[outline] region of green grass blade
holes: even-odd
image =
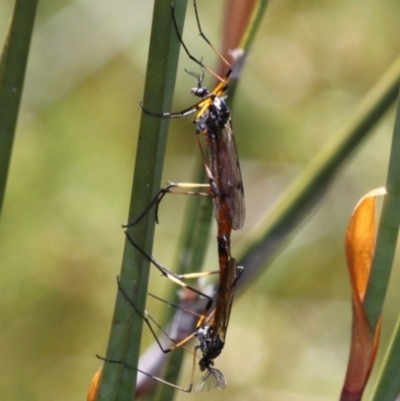
[[[400,382],[399,378],[400,366],[400,320],[399,318],[393,336],[385,357],[382,370],[378,378],[372,401],[395,401],[400,393]]]
[[[269,0],[258,0],[253,9],[253,11],[243,36],[239,45],[239,49],[243,50],[243,54],[239,56],[237,60],[234,60],[233,71],[230,82],[229,87],[227,91],[228,100],[229,104],[233,103],[234,94],[235,94],[242,69],[244,65],[249,52],[254,42],[257,33],[259,29],[265,13]]]
[[[385,198],[383,205],[376,243],[376,247],[369,281],[365,297],[364,304],[366,311],[372,330],[374,331],[381,315],[386,294],[389,283],[397,241],[400,222],[400,101],[398,105],[393,135],[387,181],[387,187],[388,193]],[[377,384],[373,398],[374,401],[394,401],[398,396],[400,392],[400,382],[399,378],[400,364],[400,320],[399,320],[386,355],[382,370],[377,382]]]
[[[171,3],[163,0],[155,0],[150,47],[145,86],[144,105],[149,110],[162,111],[171,109],[180,46],[175,34],[171,18]],[[161,119],[142,114],[138,143],[129,218],[132,222],[145,208],[159,189],[169,123],[168,119]],[[118,292],[106,356],[106,358],[123,361],[132,366],[137,366],[143,320]],[[147,286],[149,271],[149,261],[133,249],[129,242],[125,240],[125,245],[121,273],[121,285],[137,306],[143,309],[147,292]],[[106,363],[97,400],[131,400],[135,391],[136,371],[123,369],[121,365]],[[150,255],[154,233],[154,213],[150,213],[136,226],[129,228],[129,234],[141,249]],[[182,26],[186,0],[175,1],[177,23]]]
[[[372,329],[374,331],[382,311],[384,301],[386,294],[393,262],[400,221],[400,102],[397,111],[395,124],[392,141],[387,181],[386,185],[388,193],[385,198],[383,205],[376,243],[375,253],[371,269],[370,277],[364,301],[365,310]]]
[[[7,179],[11,157],[13,144],[24,80],[30,45],[38,1],[39,0],[17,0],[15,4],[13,15],[1,57],[0,68],[0,216],[4,201]]]
[[[254,43],[255,37],[258,31],[266,10],[269,0],[258,0],[254,7],[252,15],[249,22],[248,27],[241,41],[240,47],[247,52],[250,48],[253,43]]]

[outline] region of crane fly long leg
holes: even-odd
[[[201,272],[185,274],[180,275],[170,271],[164,266],[159,263],[154,257],[149,255],[140,248],[132,239],[125,230],[126,237],[131,244],[135,248],[145,257],[166,277],[173,282],[184,288],[186,288],[191,291],[208,300],[205,309],[205,314],[209,311],[212,305],[213,300],[211,297],[195,288],[186,284],[186,283],[182,281],[183,279],[204,277],[213,274],[217,274],[219,271],[205,272]]]
[[[156,376],[154,376],[136,367],[134,367],[122,361],[115,360],[102,357],[96,353],[96,357],[101,360],[105,362],[117,364],[121,365],[127,369],[139,372],[140,373],[160,383],[165,384],[176,389],[181,390],[181,391],[190,393],[192,391],[193,383],[192,381],[187,388],[180,386],[162,379]]]
[[[180,310],[184,312],[189,313],[196,316],[198,318],[202,317],[204,315],[196,312],[196,311],[188,309],[187,308],[180,305],[175,304],[168,301],[151,293],[148,293],[148,297],[149,296],[159,301],[164,303],[170,307],[172,307]],[[155,321],[156,325],[158,324]]]
[[[209,192],[205,192],[187,191],[189,189],[193,189],[210,188],[210,184],[185,183],[181,183],[169,182],[166,188],[161,188],[141,214],[137,217],[134,221],[122,226],[124,228],[132,227],[139,223],[147,214],[154,205],[155,207],[155,220],[157,224],[159,223],[158,212],[159,206],[161,202],[165,195],[169,193],[176,195],[189,195],[202,196],[207,197],[212,196]],[[187,190],[185,191],[177,191],[179,190]]]
[[[143,319],[146,324],[150,330],[160,349],[165,354],[170,352],[177,348],[181,347],[194,337],[194,334],[189,335],[184,339],[178,342],[169,335],[156,321],[145,309],[143,314],[140,310],[130,298],[122,287],[118,276],[117,278],[117,282],[119,290],[126,300],[135,310]],[[160,341],[151,324],[150,321],[172,342],[174,343],[174,346],[168,348],[164,348]],[[161,301],[166,303],[170,306],[174,307],[185,312],[194,313],[191,311],[174,304],[168,302],[156,296],[149,294],[153,297]],[[200,318],[202,317],[200,314]]]
[[[144,106],[142,101],[140,101],[139,104],[144,113],[151,116],[162,118],[183,118],[194,113],[198,110],[197,106],[199,102],[188,108],[178,112],[169,112],[155,113],[146,109]]]

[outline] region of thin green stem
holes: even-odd
[[[365,310],[372,329],[374,331],[382,312],[383,304],[385,299],[395,252],[400,222],[400,102],[398,106],[393,134],[387,181],[386,185],[388,193],[384,200],[377,238],[373,262],[371,269],[370,277],[364,301]]]
[[[269,0],[259,0],[255,5],[250,19],[239,46],[239,49],[243,51],[243,54],[239,55],[236,59],[234,57],[233,71],[230,83],[227,92],[228,99],[232,104],[232,100],[236,91],[238,82],[247,57],[249,53],[251,47],[254,42],[256,35],[259,29],[266,10],[267,5]]]
[[[180,47],[176,37],[171,19],[171,3],[163,0],[155,0],[153,19],[145,86],[144,107],[150,110],[162,111],[170,109],[174,90],[175,80]],[[161,119],[142,114],[138,142],[131,201],[128,221],[132,221],[143,211],[160,188],[160,184],[169,123],[168,119]],[[143,321],[140,315],[136,314],[130,304],[118,292],[113,318],[106,358],[124,362],[131,366],[137,366]],[[149,272],[149,261],[126,240],[121,270],[121,285],[137,307],[143,309],[145,302]],[[131,400],[135,392],[136,380],[136,370],[124,369],[121,364],[105,363],[101,384],[97,400],[116,400],[120,401]],[[149,213],[136,225],[128,229],[129,235],[146,254],[151,254],[155,223],[153,214]],[[177,23],[182,29],[184,12],[186,7],[186,0],[175,1]]]
[[[372,401],[392,401],[396,400],[400,393],[400,382],[399,378],[400,366],[400,318],[399,318],[390,344],[384,360],[382,370],[378,378]]]
[[[24,80],[37,6],[39,0],[17,0],[15,4],[13,15],[2,54],[0,64],[0,216],[4,200],[7,180],[12,151],[13,144]]]
[[[251,46],[254,43],[255,37],[259,29],[261,23],[263,19],[269,0],[259,0],[254,7],[252,15],[248,24],[248,28],[245,33],[242,39],[239,47],[247,53]]]
[[[376,245],[370,276],[364,302],[365,310],[373,332],[374,332],[381,316],[389,282],[395,253],[400,223],[400,102],[398,102],[395,124],[393,134],[387,181],[387,187],[388,193],[384,200],[380,222],[377,236]],[[394,401],[400,392],[399,369],[400,371],[400,320],[399,320],[386,355],[382,371],[380,375],[373,399],[377,401]]]

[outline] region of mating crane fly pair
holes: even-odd
[[[192,390],[197,349],[201,351],[202,355],[199,362],[200,370],[206,372],[196,387],[196,391],[211,390],[215,388],[222,389],[227,385],[223,373],[213,367],[213,361],[223,350],[236,284],[243,270],[231,255],[230,244],[231,231],[239,229],[243,226],[245,213],[243,185],[236,146],[233,134],[230,111],[223,95],[227,88],[232,69],[227,61],[214,47],[202,30],[197,8],[196,0],[192,0],[199,34],[229,68],[226,74],[220,77],[204,65],[202,61],[193,56],[184,43],[176,21],[174,3],[171,4],[172,18],[177,36],[187,56],[201,68],[201,74],[185,71],[197,79],[197,86],[191,90],[192,95],[201,98],[195,105],[176,113],[157,113],[146,109],[141,101],[140,105],[144,113],[157,118],[182,118],[195,113],[194,123],[196,127],[196,137],[204,163],[209,182],[208,184],[187,184],[171,183],[165,188],[161,189],[143,213],[133,222],[127,226],[136,225],[154,205],[157,222],[158,206],[164,196],[175,189],[209,188],[207,194],[199,192],[186,192],[195,195],[207,195],[213,197],[215,208],[215,216],[218,228],[217,240],[218,244],[219,271],[195,273],[184,275],[175,274],[163,266],[139,248],[128,235],[128,239],[135,248],[148,258],[164,275],[177,284],[208,300],[204,311],[200,317],[192,334],[180,342],[172,341],[176,343],[166,350],[162,347],[150,323],[147,312],[142,316],[156,339],[162,352],[166,353],[184,345],[195,336],[200,342],[195,348],[190,386],[186,388],[165,381],[128,365],[121,361],[105,360],[109,362],[119,363],[128,368],[134,369],[157,381],[187,392]],[[211,312],[212,298],[181,280],[204,276],[219,272],[219,283],[214,308]],[[211,92],[203,84],[205,70],[220,81]],[[201,132],[205,135],[205,140],[208,147],[208,161],[200,137]],[[138,311],[127,295],[119,284],[119,289],[130,304]]]

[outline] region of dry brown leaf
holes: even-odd
[[[352,328],[352,336],[350,354],[346,376],[340,401],[360,401],[372,369],[379,340],[380,321],[374,334],[370,328],[363,305],[364,298],[375,248],[376,226],[375,219],[376,197],[386,194],[386,189],[382,187],[370,192],[360,200],[353,213],[346,235],[346,254],[352,290],[353,321]]]

